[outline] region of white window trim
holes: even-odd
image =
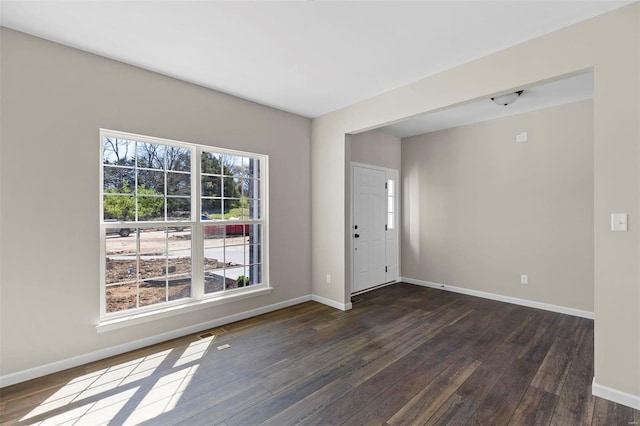
[[[268,178],[269,174],[268,163],[268,155],[241,151],[148,136],[101,128],[99,132],[99,154],[100,186],[99,190],[100,268],[100,317],[96,326],[97,332],[103,332],[185,313],[218,305],[267,294],[273,290],[269,283],[269,261]],[[130,227],[159,226],[180,226],[191,227],[192,237],[191,253],[192,259],[192,274],[191,297],[149,306],[110,313],[106,313],[106,272],[105,261],[106,239],[105,232],[106,228],[121,227],[122,222],[104,224],[103,187],[104,172],[103,155],[103,140],[105,136],[114,137],[142,142],[175,146],[190,149],[192,162],[191,177],[191,221],[158,221],[126,222]],[[260,160],[260,194],[261,220],[242,220],[243,223],[255,223],[262,224],[262,283],[238,289],[231,289],[208,294],[204,294],[203,239],[200,215],[201,192],[200,177],[200,156],[203,151],[213,151],[217,153],[257,158]],[[220,224],[227,223],[220,220]]]
[[[249,287],[250,290],[237,291],[233,293],[236,290],[228,290],[229,294],[221,295],[215,293],[200,300],[177,304],[164,304],[159,308],[153,310],[142,312],[130,312],[126,315],[102,321],[96,325],[96,330],[100,333],[119,329],[174,316],[209,308],[215,306],[268,294],[272,292],[273,288],[264,284],[260,284]]]

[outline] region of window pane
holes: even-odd
[[[253,219],[259,219],[260,214],[259,209],[259,200],[242,199],[240,205],[241,203],[242,208],[236,211],[242,216],[239,216],[240,219],[248,220]]]
[[[167,220],[190,220],[190,216],[191,202],[190,198],[167,198]]]
[[[256,179],[242,179],[242,196],[246,198],[253,198],[255,199],[260,198],[260,181]]]
[[[248,234],[248,242],[251,244],[258,244],[262,243],[261,225],[259,224],[253,224],[248,226],[249,233]]]
[[[224,247],[220,244],[216,245],[215,242],[205,240],[204,254],[205,256],[205,263],[204,265],[205,271],[215,271],[213,270],[223,269],[225,264],[224,259]]]
[[[168,300],[175,300],[190,297],[192,269],[191,238],[191,227],[187,227],[180,235],[172,234],[168,237],[168,268],[167,272],[168,278]]]
[[[223,177],[223,193],[224,197],[229,198],[240,198],[242,194],[242,183],[241,179],[237,178],[227,177]]]
[[[223,207],[224,207],[225,219],[239,219],[243,217],[243,212],[242,203],[240,199],[225,199]]]
[[[167,195],[190,195],[191,175],[183,173],[173,173],[169,172],[167,175]]]
[[[388,213],[387,221],[388,227],[388,229],[394,229],[395,227],[394,218],[394,214],[392,213]]]
[[[136,228],[121,228],[116,226],[116,227],[105,229],[105,252],[106,256],[135,255],[137,249],[136,246]]]
[[[164,302],[166,302],[166,294],[167,296],[166,287],[167,287],[166,278],[162,277],[163,278],[153,279],[146,281],[140,282],[139,295],[139,306],[147,306]]]
[[[152,279],[160,279],[164,280],[167,274],[167,228],[144,228],[140,230],[139,244],[140,246],[139,256],[140,268],[139,278],[143,280]]]
[[[254,178],[260,178],[260,161],[254,158],[244,157],[243,160],[243,173],[245,177]]]
[[[244,272],[244,267],[233,267],[231,268],[225,269],[225,279],[226,289],[231,289],[235,288],[244,287],[246,282]]]
[[[222,197],[222,178],[218,176],[202,176],[202,196],[207,197]]]
[[[228,244],[229,240],[233,240],[233,238],[227,238],[227,243],[224,248],[225,262],[225,267],[243,266],[245,263],[245,250],[247,246],[243,245],[232,245]],[[239,242],[242,243],[241,239]]]
[[[262,263],[262,254],[261,245],[257,244],[247,245],[247,251],[246,264],[249,265],[255,264]]]
[[[114,221],[131,221],[135,220],[135,196],[117,195],[104,195],[103,200],[103,213],[105,222]]]
[[[129,166],[133,167],[135,163],[135,142],[127,140],[120,139],[113,137],[105,137],[103,140],[103,163],[106,164]]]
[[[249,208],[249,212],[247,218],[248,219],[252,219],[256,220],[261,218],[260,209],[260,200],[248,200]]]
[[[106,284],[110,284],[136,280],[137,272],[136,237],[134,229],[125,228],[127,232],[123,232],[121,228],[110,228],[105,231],[105,279]],[[124,238],[120,235],[128,235]]]
[[[191,150],[187,148],[171,146],[167,146],[166,149],[167,166],[168,170],[190,172],[191,168]]]
[[[103,187],[105,193],[112,193],[133,194],[135,187],[135,169],[131,168],[126,168],[106,166],[104,168]]]
[[[208,152],[203,152],[201,156],[201,172],[208,174],[215,174],[219,175],[222,174],[222,158],[221,154],[212,153]]]
[[[127,283],[124,284],[106,287],[106,312],[109,313],[135,308],[137,307],[137,293],[138,289],[136,283]]]
[[[140,251],[139,254],[139,260],[140,268],[139,279],[142,280],[139,284],[139,306],[146,306],[166,301],[167,275],[167,228],[148,228],[146,229],[140,229],[139,240]]]
[[[394,199],[391,197],[387,197],[388,202],[387,203],[387,208],[388,212],[393,212],[394,210]]]
[[[224,270],[220,270],[218,271],[206,271],[204,275],[205,287],[205,294],[208,294],[223,291],[224,289]]]
[[[262,265],[258,264],[254,265],[252,265],[246,268],[247,274],[246,274],[249,278],[249,285],[258,284],[262,283]]]
[[[238,288],[245,287],[251,285],[250,270],[250,268],[245,267],[243,270],[243,274],[237,278],[236,279],[236,284]]]
[[[219,220],[223,218],[222,205],[222,201],[219,199],[202,199],[202,220]]]
[[[225,264],[224,255],[224,239],[225,229],[223,225],[203,225],[204,235],[204,270],[205,294],[213,293],[224,290],[224,268]]]
[[[165,145],[141,142],[137,142],[137,168],[147,168],[164,170]]]
[[[241,204],[242,206],[243,207],[239,210],[239,214],[238,218],[244,220],[249,219],[249,213],[248,202],[245,201],[247,200],[242,200]]]
[[[191,297],[191,275],[182,274],[182,275],[174,277],[169,277],[169,288],[168,299],[169,301],[182,299]]]
[[[136,255],[119,255],[121,256],[109,257],[106,258],[106,284],[110,284],[121,283],[127,281],[136,280]]]
[[[121,237],[120,234],[126,234],[117,227],[105,230],[105,284],[109,284],[135,281],[137,274],[137,264],[135,230],[127,230],[126,235],[129,237]],[[107,287],[107,311],[110,312],[123,309],[128,309],[136,306],[135,292],[132,300],[128,300],[126,296],[131,294],[129,285],[112,287]]]
[[[242,169],[242,157],[230,155],[223,155],[222,159],[223,165],[223,174],[227,176],[241,177]]]
[[[145,170],[138,170],[138,195],[164,195],[165,175],[163,171]]]
[[[148,197],[140,196],[137,198],[138,210],[138,220],[143,221],[153,221],[164,220],[164,198],[160,197]]]
[[[227,238],[234,237],[243,237],[248,234],[249,230],[249,225],[240,223],[238,224],[230,223],[225,226]],[[235,244],[244,244],[244,238],[240,238]],[[229,245],[229,243],[226,244]]]
[[[388,180],[387,181],[387,187],[388,195],[389,197],[393,197],[395,194],[394,195],[395,190],[394,185],[394,180],[390,179]]]
[[[205,240],[208,239],[223,239],[225,236],[225,225],[211,225],[207,224],[203,226],[203,232]],[[223,242],[220,244],[223,244],[224,240],[220,240]]]

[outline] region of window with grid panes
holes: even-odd
[[[240,152],[111,131],[103,130],[101,134],[101,200],[102,208],[101,237],[103,253],[102,274],[102,317],[107,318],[135,311],[147,311],[175,304],[188,303],[211,297],[220,297],[267,285],[264,272],[265,236],[265,190],[266,156]]]

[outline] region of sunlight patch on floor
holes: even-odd
[[[202,358],[207,351],[212,342],[215,338],[215,336],[211,336],[191,343],[186,349],[174,365],[174,368],[192,362],[196,361]]]
[[[149,420],[174,409],[198,368],[198,364],[165,376],[159,380],[149,392],[147,392],[143,399],[124,424],[137,424]]]
[[[135,424],[152,419],[175,408],[199,367],[199,361],[207,352],[215,336],[191,342],[188,347],[183,348],[179,357],[169,355],[177,349],[170,349],[128,361],[74,378],[26,415],[19,421],[42,425],[96,425],[107,424],[115,420],[119,423]]]

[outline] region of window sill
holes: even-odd
[[[228,294],[217,297],[212,297],[178,305],[170,306],[151,311],[133,314],[112,319],[107,319],[102,321],[95,326],[98,333],[106,332],[147,322],[208,308],[215,306],[267,294],[273,291],[273,287],[263,287],[253,290],[240,292],[233,294]]]

